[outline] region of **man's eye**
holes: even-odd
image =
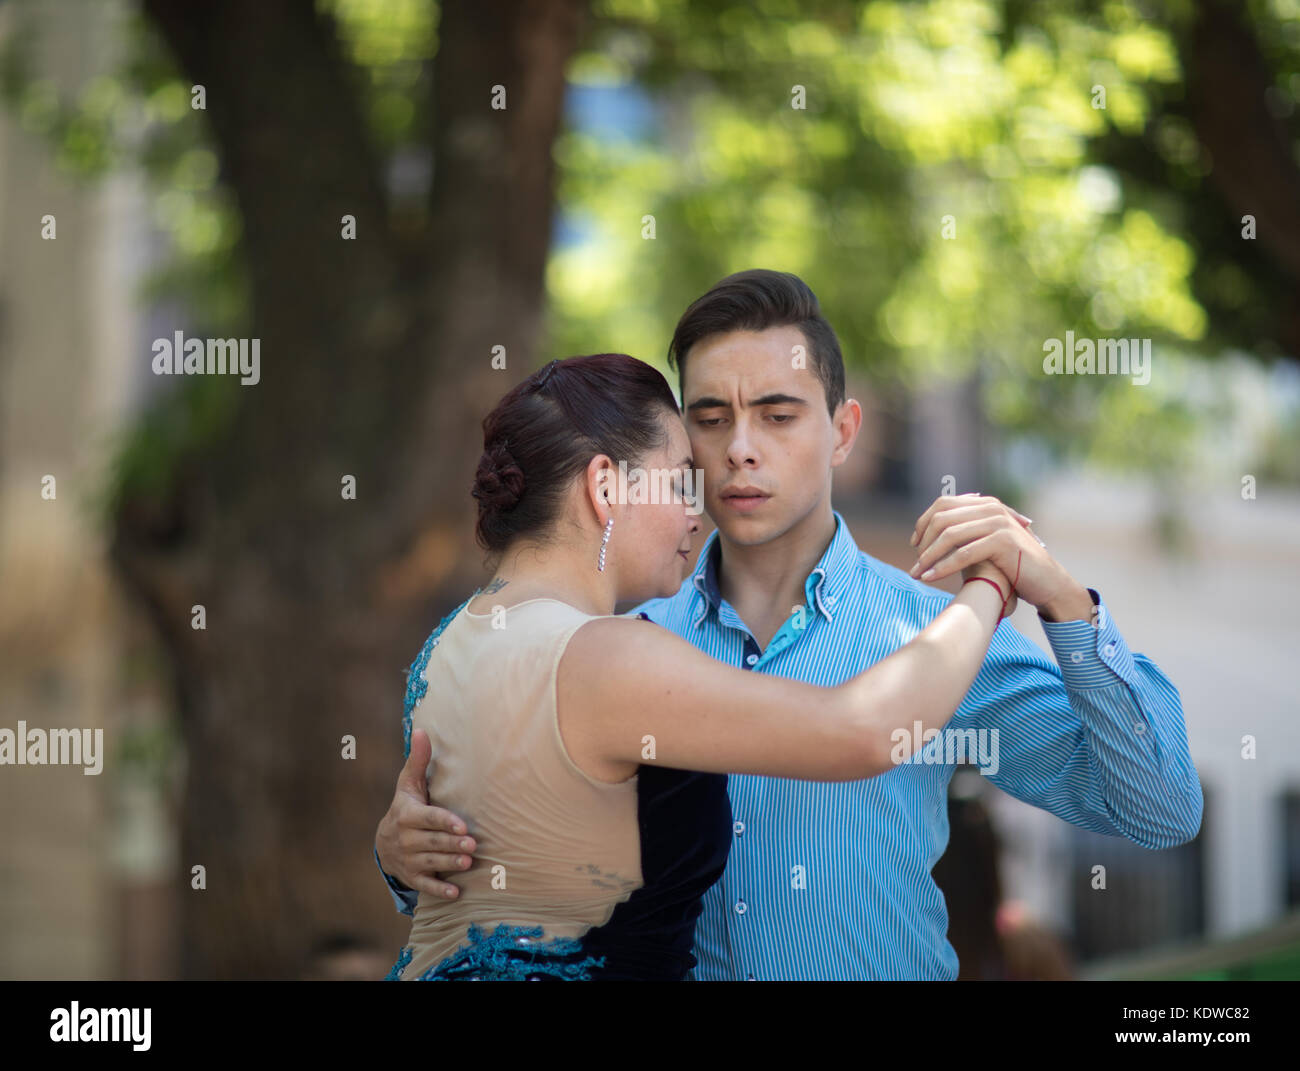
[[[713,426],[721,422],[721,418],[710,418],[708,419],[700,419],[698,422],[703,426]]]
[[[794,419],[793,414],[772,414],[771,419],[779,423],[785,423]]]

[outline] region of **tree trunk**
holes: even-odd
[[[390,227],[388,197],[332,27],[309,2],[145,0],[145,11],[166,39],[187,79],[206,87],[208,119],[227,183],[239,202],[251,287],[252,337],[260,338],[261,382],[239,388],[236,416],[212,444],[177,463],[170,491],[159,499],[137,493],[120,503],[112,550],[119,572],[148,608],[173,662],[188,768],[182,835],[182,972],[192,978],[292,978],[314,940],[339,929],[389,945],[395,914],[369,853],[400,762],[403,672],[442,613],[465,597],[481,575],[469,491],[486,409],[532,366],[553,200],[550,150],[561,116],[564,70],[581,26],[577,0],[519,5],[500,2],[442,6],[432,105],[434,174],[428,225],[414,238]],[[508,371],[491,370],[491,349],[507,346]],[[491,109],[491,86],[506,86],[507,109]],[[340,237],[345,213],[357,217],[357,240]],[[206,610],[206,629],[191,628],[191,606]],[[191,889],[191,868],[202,865],[207,888]],[[356,479],[356,500],[341,497],[343,476]],[[344,735],[356,739],[356,760],[342,758]]]

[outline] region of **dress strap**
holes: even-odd
[[[402,720],[404,745],[403,758],[409,758],[412,725],[412,712],[426,694],[428,685],[423,676],[431,654],[445,628],[478,593],[478,590],[444,618],[428,637],[407,672],[407,679]]]

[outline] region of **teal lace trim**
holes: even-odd
[[[399,981],[406,967],[412,959],[413,951],[410,946],[406,946],[401,949],[398,959],[384,979],[386,981]]]
[[[432,651],[437,644],[438,639],[447,625],[474,596],[472,595],[446,616],[428,637],[408,671],[403,713],[404,758],[409,757],[413,711],[426,694],[428,686],[423,676]]]
[[[582,944],[579,938],[555,938],[550,941],[534,943],[544,932],[542,927],[522,928],[501,923],[490,936],[473,923],[468,930],[469,943],[421,975],[418,980],[529,980],[543,975],[564,980],[591,981],[590,969],[604,967],[605,957],[575,958],[582,955]]]

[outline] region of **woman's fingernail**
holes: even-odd
[[[918,540],[918,534],[914,531],[909,541],[909,545],[915,546]]]
[[[935,568],[930,568],[925,572],[921,574],[920,579],[924,580],[928,579],[933,576],[935,572]]]
[[[919,561],[918,563],[913,565],[913,566],[909,571],[909,575],[915,578],[917,575],[919,567]]]
[[[468,838],[463,838],[459,843],[459,847],[467,851],[470,847],[470,842]]]

